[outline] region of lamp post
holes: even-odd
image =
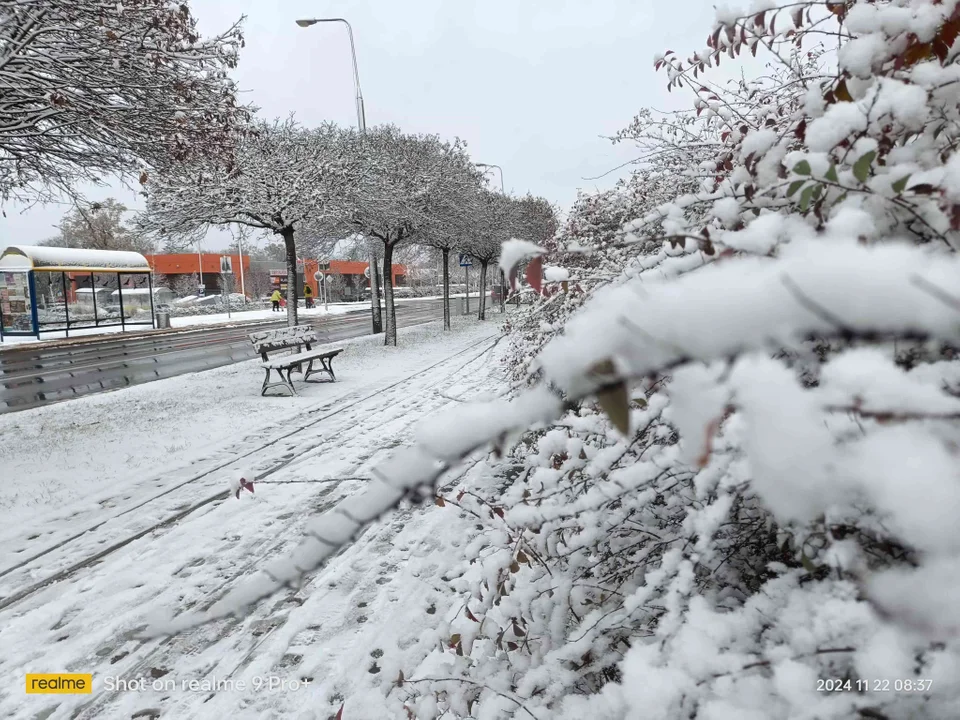
[[[478,167],[488,169],[496,168],[500,172],[501,193],[505,194],[503,175],[502,169],[499,165],[482,163],[474,163]],[[505,296],[506,290],[505,277],[503,272],[501,269],[501,287],[500,291],[501,307],[501,313],[505,312]]]
[[[353,75],[356,97],[356,106],[358,129],[361,134],[365,134],[366,130],[364,104],[359,79],[353,34],[351,24],[344,18],[313,18],[311,19],[297,19],[296,24],[303,29],[319,23],[343,23],[347,29],[350,46]],[[379,288],[377,272],[371,272],[370,284],[371,288],[371,307],[373,334],[382,333],[382,323],[380,313]],[[369,255],[370,268],[376,269],[376,253],[371,249]]]
[[[495,168],[499,171],[500,175],[501,187],[501,193],[505,194],[502,168],[499,165],[482,163],[475,163],[476,167],[491,169]]]
[[[243,253],[242,234],[238,233],[237,239],[240,270],[240,280],[242,299],[243,305],[246,306],[246,301],[243,264]]]
[[[319,23],[324,23],[341,22],[346,26],[350,44],[353,75],[356,97],[356,106],[358,122],[358,127],[361,133],[365,133],[366,128],[364,104],[360,87],[352,28],[350,24],[346,19],[340,18],[316,18],[312,19],[299,19],[295,21],[299,27],[306,28]]]
[[[200,290],[203,285],[202,270],[202,258],[199,237],[197,240],[198,267],[198,295]]]

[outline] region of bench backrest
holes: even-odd
[[[318,342],[317,332],[310,325],[299,325],[297,326],[252,333],[248,336],[253,345],[256,352],[262,355],[281,349],[296,347],[308,344],[314,344]]]

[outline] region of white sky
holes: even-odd
[[[304,29],[294,25],[297,17],[345,17],[353,26],[368,128],[389,121],[410,132],[436,133],[445,138],[463,137],[474,160],[502,166],[506,190],[521,194],[531,190],[568,209],[578,190],[609,187],[624,171],[589,181],[634,157],[630,146],[613,146],[604,137],[626,126],[641,106],[669,109],[692,104],[689,95],[667,94],[665,74],[653,72],[653,55],[670,48],[685,56],[704,46],[715,16],[711,0],[677,0],[643,3],[632,0],[519,0],[370,2],[287,0],[191,0],[203,34],[219,31],[244,14],[246,45],[235,73],[245,100],[260,106],[262,115],[271,118],[293,112],[301,123],[312,125],[328,120],[347,125],[357,124],[347,34],[343,24],[317,25]],[[53,205],[28,209],[6,206],[5,242],[33,243],[52,236],[65,208]],[[133,191],[119,188],[90,190],[91,200],[112,195],[132,208],[142,207]],[[204,250],[225,245],[229,234],[208,237]],[[499,174],[492,185],[499,188]]]

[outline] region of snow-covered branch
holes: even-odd
[[[243,40],[239,22],[213,38],[201,38],[187,3],[149,0],[66,2],[58,0],[3,0],[0,4],[0,76],[4,89],[0,102],[0,193],[5,198],[31,199],[51,189],[69,192],[76,181],[99,182],[105,173],[139,174],[151,168],[166,168],[175,163],[198,158],[218,159],[233,149],[236,129],[249,118],[249,109],[238,104],[235,85],[226,72],[235,66]]]

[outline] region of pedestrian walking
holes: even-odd
[[[275,313],[280,311],[280,305],[282,297],[279,288],[272,293],[270,298],[272,305],[272,309]]]
[[[305,304],[306,308],[313,308],[313,289],[309,284],[305,284],[304,291]]]

